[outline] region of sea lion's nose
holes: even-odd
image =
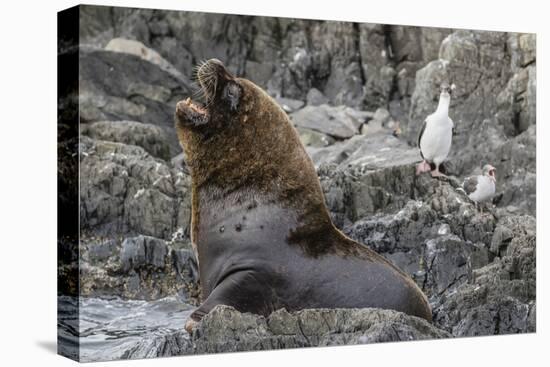
[[[216,58],[213,58],[208,60],[208,63],[217,64],[215,65],[221,66],[223,67],[224,65],[220,60]]]
[[[212,58],[207,61],[205,65],[212,70],[216,70],[218,74],[218,77],[222,77],[222,76],[226,79],[232,79],[233,77],[232,73],[226,68],[223,62],[216,58]]]

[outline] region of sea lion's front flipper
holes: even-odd
[[[185,325],[185,329],[191,334],[193,329],[201,321],[203,317],[211,311],[216,305],[223,304],[228,305],[226,300],[223,284],[222,287],[217,287],[210,295],[190,316]]]
[[[270,288],[266,286],[265,281],[259,281],[263,278],[255,270],[249,269],[234,272],[230,272],[214,289],[207,298],[190,316],[185,326],[186,330],[191,333],[193,328],[202,320],[202,318],[218,305],[225,305],[233,307],[241,312],[250,312],[259,313],[267,315],[274,310],[273,304],[265,302],[271,298],[266,297],[265,291]]]

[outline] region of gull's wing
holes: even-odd
[[[472,176],[465,179],[463,184],[463,188],[467,195],[468,195],[476,191],[478,183],[478,177],[476,176]]]
[[[452,136],[455,136],[456,135],[456,131],[455,126],[453,121],[449,116],[449,121],[451,122],[452,130]]]
[[[427,120],[425,120],[422,125],[421,129],[419,133],[417,141],[417,145],[420,151],[420,153],[423,159],[424,159],[424,157],[420,148],[420,142],[423,134],[426,128],[427,122]]]

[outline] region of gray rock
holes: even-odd
[[[253,80],[259,85],[267,85],[272,77],[273,73],[275,67],[273,63],[261,63],[250,60],[247,60],[245,67],[245,75],[247,79]]]
[[[367,112],[358,111],[351,108],[343,106],[333,107],[325,105],[319,106],[307,106],[295,112],[290,115],[293,122],[297,127],[312,129],[332,136],[336,138],[349,138],[358,133],[360,125],[372,115]]]
[[[112,258],[116,257],[120,252],[119,245],[118,241],[114,239],[107,239],[103,241],[96,241],[85,244],[88,246],[83,246],[84,250],[85,251],[81,251],[81,256],[83,261],[87,262],[93,265],[103,265],[107,262]]]
[[[385,125],[390,121],[391,117],[391,116],[388,110],[384,108],[378,108],[375,112],[373,117],[372,120],[374,120],[379,121],[381,125]]]
[[[420,157],[417,149],[409,147],[407,144],[393,136],[388,133],[383,132],[365,136],[361,135],[355,136],[343,142],[334,144],[328,147],[319,149],[309,150],[311,156],[316,167],[324,165],[336,165],[341,169],[349,167],[363,170],[364,171],[373,171],[378,169],[395,167],[419,161]]]
[[[319,148],[328,146],[334,143],[335,139],[330,136],[311,129],[303,128],[298,127],[297,130],[300,136],[302,143],[307,147],[309,146]]]
[[[512,239],[513,239],[513,233],[511,229],[500,225],[495,228],[491,242],[490,251],[497,256],[501,257]]]
[[[375,134],[384,133],[384,129],[380,121],[378,120],[373,119],[371,120],[361,126],[361,135],[368,135]]]
[[[363,104],[363,85],[361,65],[357,62],[349,62],[349,59],[338,58],[332,61],[332,69],[325,88],[325,94],[334,105],[344,105],[356,108],[361,108]]]
[[[449,334],[434,327],[423,319],[390,310],[370,309],[311,309],[290,313],[283,309],[273,313],[267,318],[247,313],[241,313],[228,306],[218,306],[205,317],[194,331],[192,338],[195,353],[212,353],[324,346],[361,344],[381,342],[446,338]]]
[[[393,59],[396,60],[395,70],[397,89],[400,95],[405,99],[411,96],[416,87],[415,74],[429,62],[438,57],[439,46],[443,40],[452,30],[443,28],[419,27],[414,27],[394,25],[390,29],[389,39],[391,43],[392,55]]]
[[[325,96],[319,90],[315,88],[311,88],[308,92],[306,96],[307,105],[314,106],[318,106],[329,103],[329,99]]]
[[[200,322],[190,338],[186,331],[176,331],[159,335],[139,342],[124,352],[122,358],[131,359],[196,354],[283,349],[324,346],[367,344],[371,343],[437,339],[452,337],[449,333],[439,329],[422,319],[391,310],[371,309],[311,309],[290,313],[283,309],[276,311],[266,318],[248,313],[241,313],[228,306],[217,306]]]
[[[305,103],[304,102],[300,100],[296,100],[282,97],[277,97],[276,100],[286,113],[291,113],[298,110],[303,107]]]
[[[105,50],[130,54],[137,56],[147,61],[157,65],[162,69],[168,72],[177,78],[186,81],[186,79],[181,72],[177,70],[177,69],[154,50],[146,46],[142,43],[138,41],[121,38],[114,38],[105,46]]]
[[[129,120],[143,123],[156,125],[163,129],[169,141],[172,156],[181,152],[173,126],[173,115],[177,101],[191,94],[190,83],[135,55],[90,48],[81,47],[80,56],[80,71],[79,75],[80,91],[79,99],[80,105],[80,121],[84,122]]]
[[[105,235],[120,233],[138,233],[166,239],[170,239],[173,233],[179,228],[188,228],[190,212],[190,178],[180,171],[172,170],[164,161],[153,158],[140,147],[105,141],[96,141],[83,136],[81,140],[80,221],[82,229]]]
[[[535,219],[528,216],[510,216],[499,222],[496,233],[499,227],[509,228],[513,234],[512,240],[506,237],[504,241],[499,243],[499,239],[494,238],[494,244],[505,249],[502,257],[483,267],[473,271],[469,281],[458,287],[455,292],[444,296],[440,304],[434,310],[434,322],[456,336],[469,336],[531,332],[535,332],[534,312],[536,292],[535,249]]]
[[[409,251],[413,249],[423,249],[428,240],[448,236],[439,234],[440,227],[447,224],[450,234],[459,235],[461,240],[473,244],[482,244],[487,247],[491,244],[493,231],[495,226],[495,218],[490,215],[480,215],[466,198],[464,194],[447,185],[427,191],[420,185],[412,183],[412,188],[405,190],[407,182],[403,182],[402,186],[395,186],[393,190],[389,184],[383,193],[388,203],[385,205],[375,200],[375,196],[371,194],[371,200],[374,204],[367,210],[346,211],[346,216],[353,225],[346,228],[346,233],[355,239],[369,245],[379,252]],[[370,179],[374,181],[383,177],[382,172],[362,180]],[[359,206],[357,202],[351,201],[347,207]],[[344,196],[352,198],[352,193],[345,192]],[[373,185],[373,192],[381,189]],[[345,188],[353,190],[353,185]],[[371,193],[365,190],[365,196]],[[388,210],[391,214],[384,214]],[[416,197],[417,201],[410,198]],[[338,210],[332,212],[338,214]]]
[[[139,236],[134,238],[127,238],[122,242],[120,255],[121,259],[121,265],[122,271],[127,272],[131,269],[138,269],[142,267],[147,267],[156,270],[164,268],[166,265],[166,258],[168,253],[168,249],[164,241],[152,237],[144,236]]]
[[[124,297],[128,299],[137,299],[154,300],[176,294],[188,303],[195,304],[199,295],[198,286],[198,272],[196,260],[192,250],[177,248],[177,244],[148,236],[127,237],[121,242],[90,237],[83,237],[81,249],[80,295],[93,297],[110,296]]]
[[[535,223],[532,217],[505,216],[497,222],[495,216],[479,213],[456,186],[440,182],[436,186],[431,178],[423,177],[402,186],[387,183],[392,181],[381,174],[385,171],[391,178],[390,169],[382,169],[377,172],[369,174],[372,181],[377,175],[384,184],[385,195],[374,196],[377,189],[374,184],[364,185],[372,190],[358,196],[353,196],[353,185],[358,176],[342,175],[324,176],[325,172],[321,171],[321,179],[329,207],[337,225],[342,226],[345,233],[352,238],[370,247],[410,274],[424,290],[433,304],[436,324],[457,336],[526,332],[534,331],[533,312],[535,296]],[[370,213],[349,210],[357,207],[363,210],[369,206],[356,201],[369,196],[372,204]],[[395,213],[402,204],[408,198],[409,202],[402,209]],[[386,209],[392,214],[382,214]],[[381,202],[372,198],[384,198]],[[410,184],[414,189],[405,189]],[[368,217],[359,220],[361,215]]]
[[[120,359],[135,359],[152,358],[167,357],[191,354],[193,353],[193,346],[186,330],[168,333],[152,338],[148,338],[141,341],[123,353]]]
[[[510,50],[512,71],[515,72],[532,64],[536,61],[536,34],[514,33],[508,33],[507,45]]]
[[[81,134],[85,135],[97,140],[105,140],[127,144],[140,146],[153,156],[166,160],[170,159],[170,146],[165,131],[159,127],[149,124],[145,124],[133,121],[100,121],[81,125]]]
[[[496,116],[497,120],[502,126],[505,132],[509,137],[523,132],[531,125],[536,124],[536,65],[531,65],[525,68],[522,68],[510,78],[506,87],[497,97],[498,106],[499,110]]]
[[[82,34],[82,42],[103,47],[113,38],[125,38],[141,42],[145,47],[156,50],[160,56],[176,67],[184,75],[190,75],[192,62],[215,57],[223,61],[233,71],[250,78],[276,96],[305,100],[307,92],[313,87],[317,88],[330,98],[331,103],[344,103],[350,106],[360,107],[363,101],[363,78],[356,41],[359,37],[357,28],[352,23],[315,21],[262,17],[253,17],[172,11],[157,11],[146,9],[120,9],[83,6],[82,11],[85,22]],[[339,42],[326,42],[326,33],[335,33]]]
[[[409,99],[415,88],[415,73],[430,61],[437,57],[440,43],[452,30],[441,28],[427,28],[405,26],[370,24],[359,24],[360,35],[359,46],[365,79],[365,104],[367,108],[387,107],[392,98],[392,93],[397,94],[405,101]]]
[[[195,255],[193,251],[189,249],[173,249],[172,254],[173,265],[178,275],[184,283],[188,285],[189,290],[196,290],[198,293],[198,286],[199,274],[197,260]],[[196,297],[196,294],[191,295]]]
[[[393,88],[394,77],[396,73],[394,69],[390,64],[391,56],[391,52],[388,48],[388,37],[389,31],[387,26],[376,24],[363,23],[359,25],[359,48],[365,82],[365,87],[364,106],[370,109],[374,109],[382,106],[386,106],[390,98],[390,94]]]
[[[521,213],[525,213],[534,216],[536,215],[536,126],[532,125],[523,133],[503,144],[485,159],[488,162],[496,162],[496,166],[500,172],[498,174],[502,179],[497,185],[502,195],[496,204],[500,207],[507,207],[511,205],[517,206]]]
[[[466,281],[469,272],[468,265],[469,261],[472,257],[477,248],[470,243],[462,241],[457,235],[449,235],[427,240],[424,254],[423,263],[425,267],[425,277],[423,280],[423,290],[430,296],[443,294],[445,292],[452,292],[457,286]]]
[[[481,120],[491,117],[484,112],[492,110],[493,90],[501,90],[510,77],[509,68],[513,73],[535,63],[536,38],[534,34],[483,32],[477,30],[471,38],[466,31],[458,31],[446,39],[454,30],[441,28],[370,24],[366,23],[355,25],[343,22],[305,20],[169,11],[82,6],[82,42],[104,48],[112,38],[124,38],[138,42],[148,49],[156,50],[160,56],[187,76],[191,75],[191,66],[198,60],[215,57],[224,61],[231,70],[252,79],[275,96],[304,100],[312,88],[320,90],[331,103],[373,109],[387,106],[396,97],[407,107],[416,87],[416,72],[441,55],[446,58],[454,58],[456,62],[449,71],[449,78],[465,80],[470,86],[478,85],[478,91],[468,90],[467,95],[474,94],[470,102],[481,101],[469,114],[479,114]],[[480,74],[480,69],[491,70],[495,80],[485,87],[485,81],[473,84]],[[482,62],[479,66],[472,56],[477,54]],[[333,41],[327,41],[326,34],[334,34]],[[399,119],[406,126],[408,118]],[[465,126],[463,131],[468,131],[469,126]],[[459,89],[469,87],[458,85]]]
[[[391,116],[388,110],[384,108],[378,108],[375,112],[372,118],[365,124],[361,128],[361,134],[365,135],[366,134],[371,134],[383,131],[383,129],[388,128],[394,128],[393,123],[391,119]]]

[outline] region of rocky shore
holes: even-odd
[[[161,340],[145,341],[129,351],[124,357],[129,358],[159,357],[177,354],[194,354],[217,353],[328,346],[435,339],[452,337],[445,331],[441,330],[420,318],[408,316],[402,313],[389,310],[373,309],[311,309],[290,313],[283,309],[273,313],[267,318],[247,313],[240,313],[229,306],[218,306],[206,316],[190,338],[184,330],[164,336]]]
[[[374,249],[412,276],[428,296],[433,309],[433,324],[393,311],[371,309],[278,311],[266,318],[219,307],[206,317],[191,337],[183,330],[140,341],[124,353],[125,358],[286,348],[532,332],[536,326],[536,118],[535,114],[536,80],[535,35],[523,34],[237,16],[83,6],[81,10],[80,91],[80,295],[87,297],[121,297],[125,299],[154,301],[171,295],[192,306],[199,302],[198,268],[190,244],[190,179],[172,126],[175,103],[192,93],[191,66],[202,58],[219,57],[234,71],[264,87],[281,105],[293,121],[315,165],[335,224],[348,236]],[[448,181],[415,175],[415,164],[421,159],[414,142],[424,117],[435,109],[439,82],[449,79],[458,86],[449,111],[456,127],[451,154],[445,165]],[[497,195],[482,214],[459,188],[463,177],[478,172],[485,162],[497,167]],[[74,287],[70,280],[75,269],[60,269],[62,289]]]

